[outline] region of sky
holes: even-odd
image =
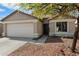
[[[3,4],[5,3],[1,4],[0,2],[0,17],[4,17],[5,16],[13,10],[12,7],[15,7],[12,5],[9,6],[8,4]]]
[[[0,18],[7,16],[7,15],[15,9],[18,9],[20,7],[15,5],[17,4],[15,3],[0,3]],[[26,13],[31,14],[33,12],[30,10],[25,10]]]

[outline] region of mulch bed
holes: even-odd
[[[73,53],[72,52],[70,48],[72,44],[72,38],[67,38],[53,37],[49,37],[51,38],[47,38],[49,39],[43,44],[30,43],[26,43],[26,44],[15,51],[8,55],[11,56],[78,56],[79,54],[78,49],[77,52]],[[77,48],[79,48],[79,39],[77,42]]]

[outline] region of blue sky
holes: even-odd
[[[0,3],[0,17],[4,17],[5,16],[13,10],[12,8],[6,7],[8,6]]]
[[[19,6],[15,6],[17,5],[15,4],[14,3],[9,5],[5,3],[0,3],[0,17],[4,17],[12,11],[12,10],[17,9],[18,9]],[[32,12],[32,10],[25,10],[26,13],[31,14]]]

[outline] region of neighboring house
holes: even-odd
[[[50,27],[49,35],[52,36],[65,36],[72,37],[74,33],[75,29],[75,24],[76,18],[74,17],[68,16],[64,16],[62,17],[58,17],[55,19],[49,21],[49,29]]]
[[[0,22],[0,36],[2,36],[3,28],[2,22]]]
[[[42,35],[42,23],[39,21],[38,20],[36,17],[30,15],[18,10],[16,10],[14,11],[10,14],[4,18],[2,19],[3,25],[3,34],[4,36],[15,37],[25,37],[32,38],[36,38]]]

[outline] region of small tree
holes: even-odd
[[[62,2],[62,4],[50,3],[39,3],[35,4],[35,3],[30,4],[32,3],[28,4],[30,3],[22,4],[24,3],[20,4],[21,6],[29,9],[29,8],[33,10],[32,16],[33,15],[39,18],[43,18],[43,15],[52,15],[52,19],[53,19],[59,16],[64,16],[62,15],[66,16],[64,15],[69,15],[69,12],[77,9],[79,12],[79,4],[77,4],[71,3],[73,4],[67,3],[63,4]],[[77,27],[74,33],[73,41],[71,49],[72,49],[73,52],[75,50],[77,41],[79,29],[79,16],[77,19]]]
[[[75,52],[77,40],[78,39],[79,27],[79,16],[78,14],[77,22],[76,26],[77,24],[77,26],[75,30],[73,40],[72,47],[72,51]],[[79,13],[79,6],[77,4],[76,6],[78,10]]]
[[[76,23],[77,26],[75,30],[73,40],[72,46],[72,50],[74,53],[76,46],[77,41],[79,30],[79,15],[77,19],[77,25]]]

